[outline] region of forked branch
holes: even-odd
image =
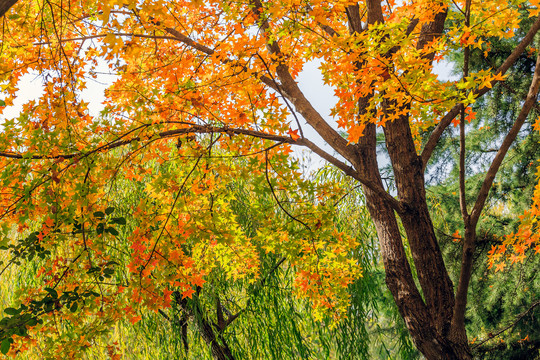
[[[514,124],[504,139],[490,167],[487,172],[473,208],[470,215],[466,220],[465,225],[465,236],[463,253],[459,281],[456,292],[456,300],[453,317],[453,323],[457,324],[464,321],[469,283],[472,273],[473,252],[475,244],[476,232],[476,226],[484,206],[495,177],[511,145],[513,144],[531,109],[536,102],[540,85],[540,53],[537,58],[535,71],[526,100]]]
[[[527,97],[521,110],[514,124],[505,138],[490,167],[487,173],[479,193],[475,204],[471,214],[471,221],[475,224],[478,220],[483,208],[494,179],[499,169],[501,164],[507,153],[510,147],[515,140],[530,111],[537,101],[538,94],[540,86],[540,53],[538,53],[534,74]]]

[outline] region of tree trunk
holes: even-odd
[[[4,16],[7,11],[19,0],[0,0],[0,18]]]
[[[188,304],[187,300],[182,298],[182,296],[179,292],[175,292],[174,295],[175,301],[188,316],[193,319],[201,336],[209,347],[210,347],[212,355],[215,360],[233,360],[235,359],[228,345],[222,335],[221,331],[208,320],[202,310],[197,295],[194,294],[190,304]]]
[[[455,300],[453,285],[447,272],[434,230],[426,200],[422,158],[417,154],[410,128],[408,115],[401,115],[395,120],[386,123],[384,127],[386,145],[393,169],[395,181],[400,202],[399,215],[407,236],[422,294],[416,285],[403,246],[395,212],[390,206],[387,201],[367,187],[363,187],[367,206],[375,225],[380,243],[386,274],[386,283],[394,298],[414,342],[417,348],[429,359],[471,359],[464,323],[456,325],[452,323]],[[349,159],[360,174],[372,182],[382,185],[376,157],[376,125],[368,124],[356,147],[357,153],[354,159]],[[447,13],[443,11],[435,16],[433,23],[423,24],[417,46],[420,50],[442,32]],[[367,0],[367,26],[384,22],[380,0]],[[365,115],[370,95],[359,101],[359,113]],[[382,106],[384,111],[395,111],[396,105],[384,102]],[[433,53],[423,55],[426,59],[433,61]],[[364,64],[355,65],[360,69]]]
[[[386,201],[368,187],[363,187],[367,206],[376,228],[380,244],[386,275],[386,283],[392,294],[414,342],[418,349],[429,359],[471,359],[467,341],[458,344],[450,341],[449,333],[454,300],[453,299],[452,284],[445,269],[440,250],[437,243],[427,208],[423,189],[423,177],[420,191],[416,191],[417,202],[405,210],[401,216],[410,241],[414,242],[413,258],[416,264],[422,263],[425,268],[419,271],[419,277],[423,275],[422,284],[423,295],[431,300],[426,305],[414,281],[402,242],[395,212]],[[355,168],[369,176],[369,180],[382,185],[376,157],[376,137],[374,124],[368,124],[356,148],[357,152]],[[403,174],[412,175],[412,166],[423,166],[419,160],[413,164],[403,168]],[[402,158],[400,161],[410,160],[410,156]],[[416,178],[414,185],[418,186]]]

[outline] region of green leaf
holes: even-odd
[[[111,221],[113,223],[122,225],[126,225],[126,219],[123,217],[115,217],[117,218],[112,218]]]
[[[119,232],[115,229],[111,227],[107,228],[106,231],[110,233],[110,234],[114,236],[118,236],[119,234]]]
[[[56,290],[55,289],[46,287],[44,290],[46,291],[50,294],[51,298],[55,299],[58,298],[58,294]]]
[[[0,350],[4,355],[8,353],[10,348],[11,342],[10,344],[9,338],[5,338],[2,342],[0,346]]]
[[[6,106],[6,104],[4,100],[0,100],[0,106]]]
[[[77,302],[73,302],[70,308],[71,313],[72,312],[76,312],[78,308],[78,304]]]
[[[109,215],[114,212],[115,208],[113,207],[108,207],[105,211],[106,214]]]
[[[88,269],[87,272],[89,274],[101,271],[101,268],[99,267],[92,267]]]
[[[94,217],[101,219],[105,217],[105,214],[103,212],[99,211],[93,213]]]
[[[20,310],[13,308],[9,307],[11,308],[8,308],[4,309],[4,312],[9,315],[18,315],[20,312]]]

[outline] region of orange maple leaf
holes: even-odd
[[[187,297],[191,299],[194,292],[195,294],[195,291],[194,290],[190,288],[191,289],[186,290],[182,292],[182,297],[183,299]]]
[[[467,107],[465,111],[467,114],[467,116],[465,118],[466,121],[470,123],[471,121],[472,120],[476,118],[476,112],[472,111],[472,108],[468,107]]]
[[[197,276],[193,276],[191,279],[192,284],[196,285],[200,287],[202,287],[205,282],[206,282],[201,275],[195,275]]]
[[[289,136],[295,141],[299,139],[300,137],[298,133],[298,129],[294,130],[290,129],[288,131]]]
[[[52,218],[48,217],[45,221],[45,225],[49,228],[52,228],[54,225],[54,220]]]
[[[194,264],[195,263],[193,259],[189,258],[185,259],[187,260],[184,260],[182,265],[187,268],[191,268]]]
[[[498,73],[492,77],[492,80],[495,81],[503,81],[505,77],[505,75],[504,75],[500,72]]]
[[[460,44],[462,45],[466,45],[468,42],[468,40],[470,36],[470,32],[468,31],[464,33],[460,39]]]
[[[502,271],[503,271],[506,265],[506,263],[505,262],[501,262],[496,265],[495,266],[495,272]]]

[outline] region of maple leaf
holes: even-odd
[[[465,116],[465,120],[469,122],[469,123],[474,119],[476,118],[476,112],[472,111],[473,110],[469,107],[468,106],[465,110],[467,116]]]
[[[512,264],[518,262],[523,262],[523,261],[525,258],[525,256],[523,255],[512,254],[509,258]]]
[[[192,298],[193,293],[195,293],[195,290],[194,290],[190,288],[182,292],[182,297],[183,299],[188,298]]]
[[[503,262],[501,262],[497,264],[496,264],[495,268],[495,272],[502,271],[503,271],[506,266],[506,264],[503,260]]]
[[[188,258],[183,261],[182,265],[187,268],[191,268],[195,263],[195,262],[192,258]]]
[[[55,223],[53,219],[49,217],[45,220],[45,222],[44,223],[47,228],[51,229],[53,228]]]
[[[298,133],[298,129],[294,130],[290,129],[288,131],[289,136],[294,140],[295,140],[295,141],[299,139],[300,137]]]
[[[469,31],[465,31],[467,32],[464,32],[460,39],[460,44],[463,45],[468,45],[469,43],[469,39],[470,35],[471,35]]]
[[[192,276],[191,279],[191,283],[197,286],[202,287],[206,282],[201,275],[196,275],[198,276]]]

